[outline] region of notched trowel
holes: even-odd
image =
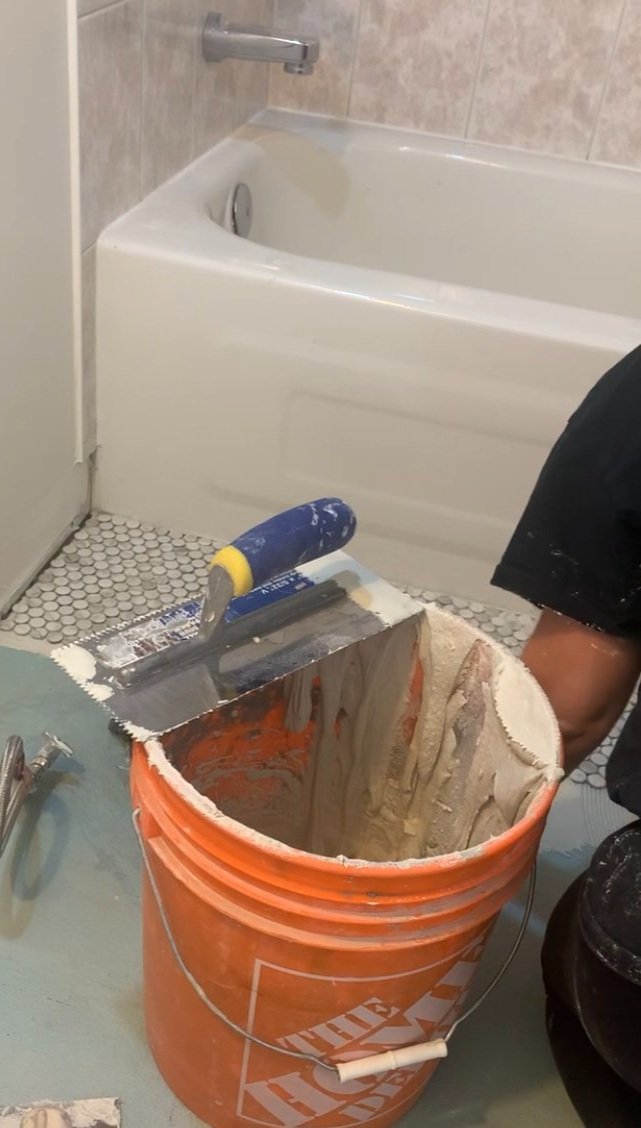
[[[337,498],[325,498],[288,510],[247,532],[212,558],[205,597],[156,611],[54,651],[52,656],[87,692],[109,710],[133,737],[144,738],[165,733],[192,719],[422,613],[422,606],[361,566],[341,550],[355,533],[356,521],[351,508]]]

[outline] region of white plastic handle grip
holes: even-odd
[[[430,1042],[423,1043],[344,1063],[335,1063],[341,1083],[363,1077],[432,1060],[445,1058],[448,1052],[447,1043],[442,1039],[436,1039]]]

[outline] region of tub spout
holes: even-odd
[[[218,62],[228,59],[249,60],[283,64],[285,71],[292,74],[310,75],[319,56],[319,41],[315,38],[304,36],[293,36],[266,28],[228,24],[221,13],[209,12],[205,21],[202,44],[204,59],[209,62]]]

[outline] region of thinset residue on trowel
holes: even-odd
[[[0,1128],[121,1128],[120,1101],[112,1098],[100,1098],[65,1102],[43,1101],[27,1106],[15,1106],[0,1108]]]
[[[305,668],[227,711],[223,708],[165,736],[163,750],[185,780],[223,812],[248,827],[285,844],[320,855],[389,862],[440,855],[476,846],[512,827],[525,814],[537,793],[560,774],[558,728],[546,700],[525,668],[499,646],[457,618],[431,606],[421,615]]]

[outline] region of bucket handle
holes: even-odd
[[[348,1062],[329,1062],[313,1055],[296,1051],[262,1040],[233,1021],[213,1002],[186,966],[178,950],[140,830],[140,808],[136,808],[131,817],[148,879],[171,950],[177,965],[197,995],[208,1009],[229,1028],[243,1038],[260,1047],[293,1058],[309,1062],[332,1072],[343,1082],[446,1057],[448,1053],[447,1043],[459,1025],[473,1014],[485,1001],[503,977],[514,960],[526,932],[533,905],[536,886],[536,860],[531,869],[525,906],[517,935],[505,960],[479,997],[453,1024],[444,1037]]]

